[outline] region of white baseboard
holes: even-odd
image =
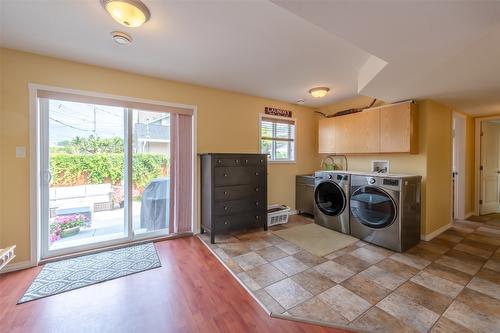
[[[289,215],[297,215],[299,213],[298,210],[291,209],[289,212]]]
[[[16,271],[26,269],[32,267],[33,267],[30,261],[28,259],[27,261],[23,261],[15,263],[9,264],[3,268],[0,274]]]
[[[447,230],[452,227],[453,223],[451,221],[450,223],[440,228],[429,234],[425,235],[421,235],[421,240],[428,241],[429,241],[436,237]]]

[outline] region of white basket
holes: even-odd
[[[267,215],[268,221],[268,227],[280,224],[284,224],[287,223],[290,210],[292,210],[288,207],[283,205],[270,205],[269,207],[268,205],[268,210],[270,209],[283,207],[284,209],[275,212],[269,213]]]

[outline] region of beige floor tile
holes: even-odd
[[[252,251],[248,245],[245,242],[237,241],[236,242],[219,244],[219,248],[223,249],[230,257],[234,257],[242,255],[248,253]]]
[[[286,278],[286,275],[272,265],[270,264],[264,264],[256,267],[252,269],[246,271],[249,277],[250,277],[262,287],[265,287],[285,278]]]
[[[407,280],[401,276],[388,271],[386,271],[376,266],[372,266],[358,274],[361,275],[360,276],[377,284],[382,287],[392,290],[396,289],[399,286]]]
[[[245,241],[245,242],[249,248],[253,251],[259,250],[265,248],[272,246],[272,244],[262,239],[252,239]]]
[[[473,246],[462,243],[458,243],[454,248],[456,250],[481,257],[486,259],[490,257],[493,253],[494,252],[490,251]]]
[[[466,245],[480,249],[487,250],[485,251],[495,252],[495,250],[499,247],[496,245],[490,244],[473,240],[468,238],[466,238],[459,244],[463,244]]]
[[[257,254],[253,252],[238,256],[232,258],[242,269],[246,271],[263,264],[267,263],[262,257]]]
[[[397,253],[396,252],[382,247],[371,244],[367,244],[366,248],[371,250],[376,253],[385,256],[383,257],[387,257],[395,253]]]
[[[463,238],[462,236],[449,234],[445,233],[442,234],[436,237],[437,239],[441,239],[449,241],[456,243],[460,242]]]
[[[371,307],[371,304],[359,296],[355,294],[347,289],[339,285],[333,287],[322,293],[317,296],[320,300],[327,304],[335,311],[339,313],[348,320],[351,321],[355,319]]]
[[[456,244],[457,243],[453,242],[443,239],[437,238],[435,238],[430,241],[429,242],[429,243],[445,247],[451,248],[455,246]]]
[[[487,333],[498,332],[498,328],[500,327],[500,319],[496,317],[492,316],[485,316],[485,314],[479,311],[474,307],[469,306],[463,302],[455,300],[446,311],[443,315],[446,318],[475,332],[482,333]]]
[[[415,255],[413,256],[419,257],[425,260],[432,261],[433,261],[442,255],[440,254],[421,247],[416,246],[407,251],[406,254]]]
[[[303,250],[303,249],[296,245],[290,242],[285,241],[274,245],[289,255],[292,255],[299,252]]]
[[[410,282],[411,281],[422,286],[442,294],[451,296],[453,298],[457,296],[460,293],[464,286],[453,282],[430,273],[425,271],[423,271],[411,278]]]
[[[304,302],[289,310],[288,312],[290,315],[308,319],[313,320],[332,323],[340,325],[348,325],[348,320],[329,306],[322,301],[317,297],[311,299]]]
[[[283,307],[272,297],[263,289],[259,289],[261,290],[255,291],[255,295],[259,300],[267,309],[270,312],[276,314],[280,314],[284,312],[285,311]]]
[[[372,265],[371,263],[354,256],[349,254],[346,254],[333,259],[331,260],[335,262],[345,266],[352,271],[356,273],[361,271],[367,268]]]
[[[305,301],[313,296],[313,295],[289,278],[287,278],[269,286],[265,288],[265,291],[276,300],[277,300],[280,305],[287,310]]]
[[[441,317],[436,323],[430,332],[433,333],[473,333],[472,331],[457,323],[448,319],[445,317]]]
[[[466,239],[469,240],[477,241],[478,242],[495,246],[500,246],[500,239],[492,238],[474,233],[469,235],[468,235]]]
[[[374,332],[387,333],[391,332],[398,333],[414,333],[418,331],[409,326],[403,322],[390,315],[384,311],[376,307],[373,307],[364,314],[350,325],[351,326],[357,328],[363,329],[370,332]]]
[[[420,332],[427,332],[439,318],[439,315],[428,309],[418,304],[403,296],[393,293],[392,293],[377,304],[377,307],[388,313],[398,319]]]
[[[485,226],[487,225],[480,227],[476,230],[479,232],[487,232],[485,233],[495,234],[500,236],[500,227],[496,227],[491,225]]]
[[[312,254],[306,251],[302,251],[293,255],[293,257],[297,259],[306,265],[310,267],[315,266],[327,261],[327,259]]]
[[[289,255],[280,249],[274,246],[270,246],[259,250],[256,250],[255,253],[256,253],[266,260],[266,261],[271,262],[284,257],[285,257]]]
[[[418,269],[422,269],[424,268],[431,263],[430,261],[410,254],[402,253],[397,253],[389,257],[394,260],[413,267]]]
[[[476,275],[475,277],[490,281],[490,282],[498,284],[500,288],[500,274],[497,272],[493,270],[486,268],[488,267],[483,267]]]
[[[443,256],[435,261],[435,263],[451,268],[452,268],[470,275],[474,275],[478,272],[482,265],[481,263],[467,262],[463,261],[463,260],[447,256]]]
[[[237,276],[242,283],[252,291],[255,291],[261,289],[261,286],[254,280],[245,272],[241,272],[237,274]]]
[[[495,271],[500,272],[500,261],[490,260],[488,260],[484,267]]]
[[[433,252],[440,254],[442,254],[449,250],[449,247],[431,243],[430,242],[422,241],[417,245],[417,247]]]
[[[292,280],[314,295],[316,295],[336,285],[333,281],[319,272],[313,269],[309,269],[305,271],[295,275],[292,278]]]
[[[395,292],[397,294],[405,297],[409,299],[415,303],[421,305],[430,310],[438,314],[442,314],[451,303],[453,300],[453,298],[420,285],[412,282],[408,281],[398,288]]]
[[[376,283],[363,277],[357,274],[352,277],[341,283],[342,286],[360,296],[367,301],[372,304],[376,304],[377,303],[391,292],[391,290],[383,287]]]
[[[386,255],[384,255],[378,252],[373,250],[373,247],[367,245],[351,252],[349,254],[371,264],[374,264],[386,258]]]
[[[486,316],[488,316],[500,318],[500,311],[499,313],[500,305],[500,300],[497,299],[471,289],[465,288],[461,294],[454,300],[465,304]]]
[[[443,265],[434,262],[425,268],[424,271],[440,277],[446,279],[450,281],[464,286],[472,279],[472,275],[467,274],[465,273]]]
[[[309,267],[303,263],[292,256],[288,256],[277,260],[272,262],[271,264],[282,272],[288,276],[291,276],[299,273],[308,269]]]
[[[475,276],[467,286],[467,288],[477,291],[486,295],[497,299],[500,300],[500,285],[484,279]]]
[[[410,278],[414,275],[420,271],[416,268],[394,260],[390,258],[386,258],[386,259],[376,264],[376,266],[380,268],[389,272],[391,272],[400,276],[406,279]]]
[[[352,271],[347,268],[347,267],[332,261],[328,261],[312,268],[316,269],[315,270],[326,276],[335,282],[339,283],[347,279],[356,273]]]
[[[217,248],[215,249],[214,250],[215,254],[219,257],[232,272],[236,274],[241,272],[243,271],[241,267],[222,249],[221,248]]]

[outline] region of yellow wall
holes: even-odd
[[[26,146],[29,152],[29,116],[28,83],[33,83],[178,103],[196,105],[198,110],[197,144],[199,153],[208,152],[259,152],[258,123],[258,115],[268,106],[292,110],[297,122],[297,162],[293,164],[274,164],[269,166],[268,198],[270,203],[282,203],[294,207],[295,199],[295,175],[311,172],[318,168],[318,156],[315,149],[317,145],[317,118],[312,109],[278,101],[149,77],[90,65],[0,48],[2,86],[0,95],[2,99],[0,110],[1,131],[0,136],[0,205],[0,247],[12,244],[17,244],[17,261],[29,260],[29,191],[29,159],[15,159],[15,146]]]
[[[390,160],[390,172],[397,173],[417,174],[422,176],[422,213],[421,218],[422,234],[426,235],[451,222],[452,207],[451,198],[451,172],[452,146],[451,127],[452,111],[432,101],[424,100],[417,103],[419,146],[419,154],[382,154],[354,155],[348,156],[348,168],[352,171],[371,171],[371,160]],[[358,96],[358,97],[320,108],[321,113],[330,114],[345,109],[365,106],[369,104],[372,99],[368,97]]]

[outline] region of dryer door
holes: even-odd
[[[333,182],[326,181],[317,185],[315,191],[315,203],[318,209],[324,214],[331,216],[335,216],[339,215],[344,211],[347,201],[346,197],[343,190],[337,183]]]
[[[371,186],[362,186],[353,192],[351,196],[350,203],[351,212],[356,219],[365,226],[375,229],[381,229],[387,227],[393,223],[397,216],[397,209],[396,204],[390,195],[380,188]]]

